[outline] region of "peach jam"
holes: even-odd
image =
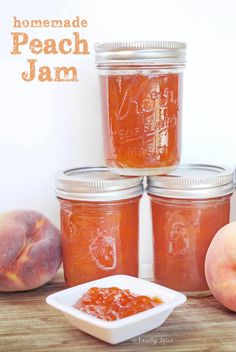
[[[151,198],[153,233],[154,263],[154,278],[156,282],[163,285],[176,290],[185,292],[188,296],[201,296],[208,295],[209,291],[204,272],[204,265],[206,253],[213,237],[220,228],[229,222],[230,204],[230,197],[233,191],[233,170],[216,166],[191,164],[193,165],[180,165],[179,168],[168,175],[149,177],[147,191]]]
[[[163,303],[161,299],[157,297],[152,298],[144,295],[138,295],[132,292],[128,289],[121,289],[117,287],[110,287],[106,288],[96,287],[92,287],[77,301],[74,307],[88,314],[106,321],[112,321],[124,318],[147,310],[153,308],[162,303]]]
[[[89,168],[87,167],[67,170],[60,172],[56,176],[56,193],[60,203],[61,209],[61,219],[62,247],[64,274],[67,286],[72,286],[111,275],[118,274],[127,274],[133,276],[138,276],[139,269],[138,262],[139,201],[143,192],[142,177],[126,177],[113,174],[105,167],[99,167]]]
[[[148,42],[98,43],[95,48],[96,52],[96,62],[100,77],[102,108],[104,131],[104,148],[107,165],[112,172],[124,175],[154,175],[167,173],[176,168],[180,161],[181,147],[182,86],[186,44],[178,42]]]

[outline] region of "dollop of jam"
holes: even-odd
[[[124,318],[133,315],[137,313],[142,312],[157,306],[163,302],[160,298],[156,297],[150,297],[133,293],[128,289],[120,289],[116,287],[102,288],[96,287],[92,287],[77,301],[74,307],[88,314],[106,321],[112,321]]]

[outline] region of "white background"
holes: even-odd
[[[18,208],[35,209],[44,213],[55,223],[59,225],[59,207],[54,195],[54,173],[59,169],[78,166],[103,164],[102,133],[98,79],[94,63],[93,43],[99,41],[132,40],[174,40],[187,42],[187,68],[185,73],[183,111],[183,160],[236,165],[236,140],[235,136],[236,100],[236,2],[232,0],[217,1],[209,0],[161,0],[118,0],[77,0],[0,1],[0,89],[1,93],[0,110],[0,164],[1,168],[0,189],[0,212]],[[72,19],[77,15],[88,20],[89,25],[87,29],[79,30],[82,37],[88,39],[91,55],[84,57],[73,55],[39,56],[32,55],[26,45],[21,56],[11,56],[12,41],[10,33],[12,29],[12,17],[16,16],[20,19]],[[57,66],[72,65],[78,67],[79,83],[60,83],[24,82],[21,78],[21,72],[27,69],[28,58],[37,58],[41,65]],[[141,264],[151,264],[151,238],[150,217],[147,199],[142,202],[141,221]],[[56,38],[71,37],[72,29],[25,29],[30,38]]]

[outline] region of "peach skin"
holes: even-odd
[[[38,212],[30,210],[14,210],[0,215],[0,291],[10,292],[11,291],[23,291],[33,289],[42,285],[51,280],[56,273],[61,263],[61,243],[59,230],[42,214]]]
[[[211,292],[218,301],[226,307],[235,312],[236,312],[236,220],[226,225],[219,230],[213,239],[208,249],[205,261],[205,273],[207,282]]]

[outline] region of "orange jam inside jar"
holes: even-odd
[[[108,321],[112,321],[124,318],[147,310],[153,308],[162,303],[163,303],[161,299],[157,297],[152,298],[150,297],[133,293],[128,289],[122,289],[115,287],[102,288],[98,287],[92,287],[78,300],[74,307],[86,313],[101,319]]]
[[[142,177],[124,177],[113,174],[105,167],[98,167],[96,168],[82,168],[67,170],[58,173],[56,177],[56,193],[61,205],[61,221],[62,243],[63,263],[65,280],[68,287],[72,286],[93,280],[116,274],[126,274],[137,277],[139,273],[138,259],[139,221],[139,202],[143,192]]]
[[[184,292],[189,296],[205,296],[210,294],[206,280],[204,270],[204,265],[206,253],[212,239],[218,230],[229,222],[230,206],[230,198],[234,189],[233,182],[233,170],[217,166],[203,165],[180,165],[178,169],[165,176],[154,176],[149,178],[147,190],[151,198],[153,233],[154,263],[154,278],[156,282],[173,289]]]
[[[104,146],[107,165],[112,172],[124,175],[154,175],[167,173],[176,168],[180,161],[181,151],[181,126],[182,104],[182,84],[186,45],[178,42],[132,42],[128,43],[101,43],[96,45],[96,61],[100,76],[104,133]]]

